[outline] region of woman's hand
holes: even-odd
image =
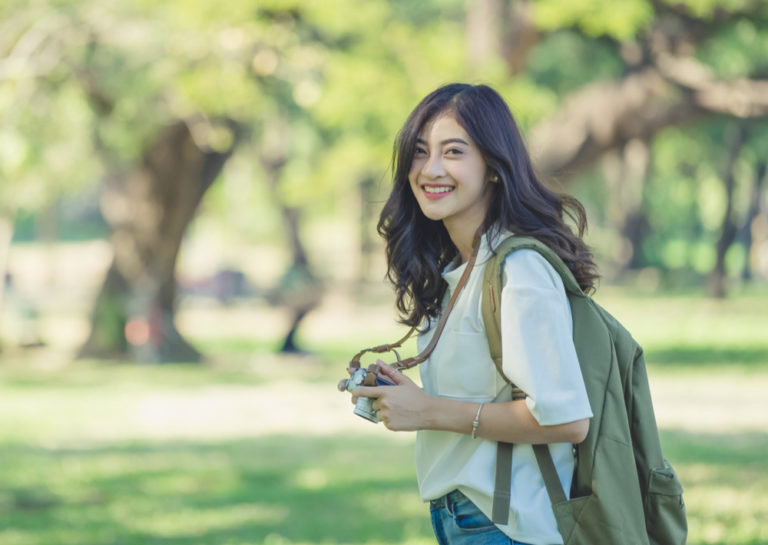
[[[385,386],[371,387],[361,386],[352,391],[353,401],[360,397],[368,397],[375,398],[373,405],[379,419],[389,429],[395,431],[413,431],[426,428],[426,417],[433,398],[400,371],[378,359],[380,374],[393,382],[394,386]]]

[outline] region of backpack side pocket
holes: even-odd
[[[682,486],[674,470],[668,462],[664,459],[664,466],[651,469],[649,477],[648,492],[646,499],[646,522],[650,543],[654,545],[684,545],[687,537],[687,524],[685,507],[682,496],[683,491]]]

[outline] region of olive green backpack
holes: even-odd
[[[487,264],[483,282],[482,313],[492,357],[501,374],[500,300],[504,259],[512,252],[521,249],[531,249],[540,252],[562,277],[572,311],[574,342],[593,415],[586,440],[576,446],[576,466],[569,500],[562,488],[547,445],[534,445],[534,452],[548,492],[559,530],[566,545],[682,545],[686,541],[687,525],[681,485],[673,469],[663,457],[652,404],[642,349],[620,323],[582,291],[572,273],[559,257],[543,243],[531,238],[512,236],[502,241]],[[492,520],[500,525],[508,522],[510,490],[512,444],[499,443]]]

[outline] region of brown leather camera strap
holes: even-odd
[[[460,293],[467,283],[473,269],[478,254],[480,243],[480,233],[475,235],[473,243],[473,251],[445,309],[439,320],[434,333],[429,343],[421,353],[416,356],[402,360],[396,349],[401,347],[404,342],[416,331],[417,327],[412,327],[404,337],[392,344],[386,344],[362,350],[354,356],[350,362],[349,368],[360,368],[360,357],[367,352],[380,353],[393,351],[397,358],[397,362],[390,364],[400,371],[408,369],[425,361],[433,351],[446,324],[448,318],[458,298]]]

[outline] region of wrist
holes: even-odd
[[[430,396],[430,400],[427,408],[424,412],[424,416],[422,429],[427,429],[452,432],[471,435],[474,421],[479,403],[460,401],[437,397]],[[487,407],[483,409],[484,413]]]
[[[444,411],[444,400],[439,397],[427,394],[426,402],[424,408],[421,413],[422,416],[420,429],[429,430],[438,430],[442,429],[442,423]]]

